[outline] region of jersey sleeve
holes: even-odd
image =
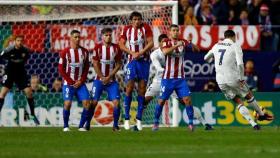
[[[168,39],[164,39],[163,42],[163,48],[170,48],[171,46],[170,41]]]
[[[242,49],[240,45],[234,44],[235,50],[235,54],[237,65],[243,65],[243,54]]]
[[[153,33],[151,27],[147,24],[145,24],[144,27],[146,31],[146,38],[153,37]]]
[[[128,28],[128,26],[125,26],[122,31],[120,37],[120,41],[122,39],[126,41],[127,39],[126,35]]]
[[[161,71],[165,70],[164,69],[161,65],[158,58],[157,54],[156,50],[157,51],[156,49],[155,51],[151,53],[150,58],[153,65],[155,66],[156,70]]]
[[[93,52],[92,59],[95,60],[100,60],[98,52],[98,49],[99,45],[97,44],[93,50]]]
[[[10,46],[5,49],[3,50],[2,51],[0,55],[0,59],[4,59],[7,58],[10,53],[14,48],[14,46]]]
[[[117,50],[116,54],[117,53],[115,57],[116,62],[117,61],[121,61],[122,57],[122,52],[118,45],[116,45],[116,52]]]
[[[89,70],[89,61],[88,57],[89,59],[89,54],[88,50],[84,49],[82,50],[85,51],[86,57],[84,61],[84,65],[80,81],[83,83],[86,81]]]
[[[60,55],[58,67],[58,70],[61,75],[63,78],[63,79],[67,81],[67,83],[71,85],[75,83],[70,77],[70,76],[67,75],[66,70],[66,61],[67,63],[66,58],[66,50],[64,50],[58,55]]]

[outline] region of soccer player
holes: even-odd
[[[136,119],[137,125],[133,128],[136,130],[142,130],[142,126],[141,122],[144,105],[143,106],[145,96],[146,88],[147,80],[148,82],[150,64],[149,57],[150,49],[154,46],[153,39],[153,34],[150,26],[142,22],[142,16],[140,12],[133,11],[130,16],[131,25],[125,26],[121,35],[119,45],[121,50],[128,54],[128,61],[126,69],[126,83],[127,81],[125,100],[124,98],[125,118],[124,127],[127,131],[130,127],[129,123],[130,115],[129,115],[132,98],[132,94],[135,85],[135,81],[139,82],[138,83],[138,98],[137,96],[138,106]],[[128,41],[129,48],[126,47],[126,42]]]
[[[119,131],[120,129],[118,125],[118,121],[120,116],[120,108],[119,103],[120,97],[119,84],[116,82],[115,75],[121,67],[122,65],[122,54],[120,49],[118,45],[113,43],[112,42],[112,29],[110,28],[105,28],[101,31],[103,39],[102,43],[96,45],[94,49],[93,58],[93,66],[95,71],[97,75],[93,83],[92,93],[93,101],[92,100],[94,108],[97,104],[102,94],[103,90],[107,92],[108,96],[108,100],[113,102],[114,107],[113,114],[114,120],[113,127],[113,131]]]
[[[70,47],[63,50],[60,54],[58,69],[60,73],[64,80],[63,91],[64,107],[63,112],[64,126],[63,131],[66,132],[70,131],[68,123],[69,122],[70,110],[73,98],[75,95],[82,103],[84,108],[82,113],[79,127],[79,131],[87,131],[82,127],[86,121],[89,121],[90,115],[89,93],[85,83],[89,69],[89,55],[88,50],[80,46],[80,32],[77,30],[72,30],[70,34]]]
[[[14,82],[16,84],[19,89],[24,91],[29,105],[31,114],[30,118],[34,120],[35,124],[38,125],[40,124],[34,113],[34,100],[32,95],[32,91],[28,82],[28,77],[27,73],[25,69],[25,64],[28,59],[31,52],[31,50],[25,46],[23,45],[24,39],[24,37],[18,34],[15,38],[15,43],[7,48],[1,52],[0,57],[1,61],[3,59],[8,61],[7,65],[5,69],[5,74],[3,77],[3,87],[1,88],[0,97],[0,113],[4,103],[4,99],[6,95],[10,90],[13,86]]]
[[[189,127],[192,132],[194,129],[193,121],[194,113],[193,107],[191,103],[190,92],[187,84],[185,80],[184,68],[183,66],[184,60],[184,56],[186,49],[191,44],[193,51],[198,51],[197,47],[186,40],[179,38],[179,25],[172,24],[169,29],[170,33],[170,39],[164,40],[163,45],[162,52],[166,55],[165,62],[165,67],[161,83],[160,91],[160,95],[158,100],[158,104],[156,105],[155,118],[153,129],[155,131],[159,129],[159,120],[165,101],[168,100],[173,91],[175,91],[178,97],[181,101],[186,106],[186,110],[189,120]]]
[[[249,89],[248,86],[244,80],[244,74],[243,53],[241,47],[235,43],[236,39],[235,32],[231,30],[227,30],[224,34],[224,40],[215,44],[209,52],[205,55],[204,60],[211,62],[213,57],[215,62],[216,76],[216,80],[221,90],[224,94],[227,99],[231,99],[238,105],[237,108],[242,116],[252,125],[255,130],[259,130],[260,126],[253,120],[247,108],[245,107],[241,98],[245,98],[250,105],[258,112],[260,121],[265,120],[271,120],[274,118],[268,114],[264,113],[258,105],[252,93]]]
[[[159,47],[159,48],[153,51],[150,56],[152,64],[155,67],[156,71],[155,75],[151,84],[147,90],[145,94],[145,100],[144,104],[146,107],[149,103],[155,96],[159,96],[160,92],[160,87],[164,70],[165,64],[165,56],[162,51],[164,41],[168,40],[168,36],[166,34],[162,34],[158,37]],[[205,127],[205,130],[212,130],[213,128],[210,124],[206,123],[206,122],[202,116],[200,111],[196,108],[194,108],[194,118],[198,119]]]

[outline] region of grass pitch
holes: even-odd
[[[76,128],[71,128],[72,131],[68,133],[63,133],[61,128],[6,128],[0,127],[0,158],[12,158],[10,157],[20,158],[108,158],[112,157],[117,158],[124,158],[128,157],[139,158],[147,157],[156,158],[173,157],[171,158],[186,157],[204,158],[215,157],[236,158],[243,157],[250,158],[263,157],[270,158],[275,157],[280,158],[280,129],[277,127],[263,127],[261,131],[255,131],[249,127],[215,127],[215,131],[204,131],[203,127],[198,127],[195,132],[191,133],[185,128],[161,128],[156,132],[152,132],[150,128],[144,128],[142,132],[125,131],[123,128],[121,132],[112,132],[111,128],[94,128],[89,132],[78,132]]]

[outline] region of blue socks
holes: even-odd
[[[64,128],[69,127],[68,122],[69,122],[70,110],[63,109],[63,116],[64,124]]]
[[[79,128],[83,128],[84,124],[85,124],[89,117],[90,113],[89,109],[85,109],[84,107],[82,114],[81,113],[81,118],[79,126]]]
[[[191,105],[187,106],[186,106],[185,110],[186,109],[187,116],[188,114],[189,121],[189,125],[193,125],[193,121],[194,113],[193,106],[189,106]]]
[[[94,115],[95,109],[95,107],[93,107],[89,109],[89,116],[86,122],[86,125],[85,126],[88,131],[90,129],[90,125],[92,124],[90,124],[92,119]]]
[[[130,118],[130,109],[132,98],[132,96],[125,96],[124,102],[125,114],[125,120],[129,120]]]
[[[158,104],[157,103],[155,110],[155,118],[154,123],[158,125],[159,124],[159,120],[163,109],[163,106],[162,106]]]
[[[112,126],[117,127],[118,126],[118,122],[120,114],[120,107],[118,106],[114,106],[113,116],[114,118],[114,125]]]
[[[142,120],[142,117],[144,106],[145,97],[143,96],[138,96],[137,101],[138,99],[138,103],[137,114],[136,119],[141,120]]]

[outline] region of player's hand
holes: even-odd
[[[191,34],[190,34],[187,39],[188,41],[188,42],[192,43],[192,38],[193,38]]]
[[[79,88],[82,84],[83,83],[79,80],[77,81],[73,84],[74,89],[75,88]]]
[[[140,53],[138,52],[136,52],[132,54],[134,60],[135,58],[136,60],[140,58]]]
[[[178,47],[185,45],[184,44],[184,42],[182,41],[178,41],[176,45]]]
[[[105,86],[107,84],[111,81],[111,77],[109,76],[105,77],[104,77],[102,81],[102,82]]]
[[[240,87],[243,87],[245,84],[246,83],[245,80],[239,80],[239,83]]]

